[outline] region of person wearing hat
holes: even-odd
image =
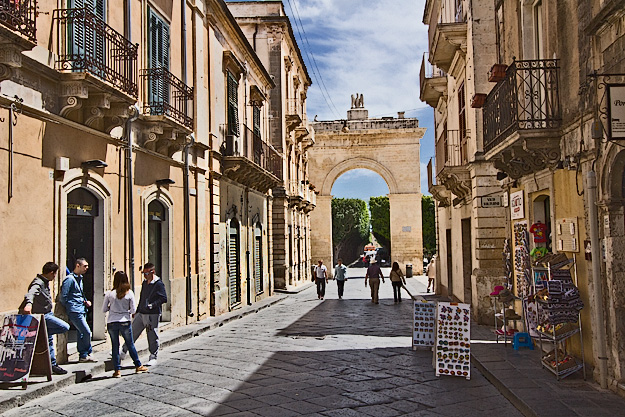
[[[369,279],[370,283],[372,303],[379,304],[378,294],[379,290],[380,282],[380,277],[384,284],[384,277],[380,267],[378,263],[374,257],[371,261],[371,263],[367,269],[367,272],[365,278],[365,288]]]

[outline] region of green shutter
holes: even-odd
[[[228,70],[227,75],[227,82],[228,104],[228,118],[227,122],[228,126],[228,134],[233,135],[239,137],[240,135],[238,113],[238,82],[232,74]]]
[[[253,110],[253,130],[255,135],[259,137],[261,137],[261,130],[260,123],[261,115],[260,108],[254,105]]]
[[[240,303],[241,299],[241,293],[240,288],[241,284],[240,279],[239,250],[239,236],[237,228],[238,224],[230,227],[230,230],[228,242],[228,280],[229,300],[231,306]]]
[[[255,286],[256,294],[263,292],[262,267],[262,237],[257,235],[255,239],[254,256],[254,274]]]
[[[148,8],[148,59],[149,65],[152,70],[162,68],[169,71],[170,30],[169,25],[157,14],[150,8]],[[148,101],[152,108],[152,114],[164,114],[164,108],[169,102],[169,85],[165,78],[164,73],[156,73],[149,78],[148,91]]]
[[[71,40],[69,43],[74,60],[87,61],[79,65],[81,69],[86,69],[104,76],[100,71],[108,65],[105,61],[106,56],[105,51],[105,39],[101,36],[96,36],[94,31],[93,24],[89,23],[87,18],[74,20],[76,21],[69,26],[69,35]],[[105,11],[106,7],[105,0],[73,0],[68,3],[68,8],[79,9],[84,8],[91,12],[104,21],[106,21]]]

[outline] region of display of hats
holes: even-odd
[[[506,288],[505,288],[501,290],[500,291],[498,296],[500,300],[500,301],[504,303],[508,303],[514,300],[514,297],[510,290]]]
[[[493,292],[490,293],[490,296],[499,296],[501,290],[505,289],[505,287],[500,285],[498,285],[494,287]]]
[[[510,308],[505,311],[505,318],[508,320],[520,320],[521,318],[522,317],[518,314],[516,312],[514,309]]]

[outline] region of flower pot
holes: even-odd
[[[489,78],[488,78],[490,82],[499,82],[505,79],[506,74],[507,66],[506,64],[494,64],[491,68],[489,72]]]

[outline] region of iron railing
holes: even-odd
[[[7,27],[20,33],[25,36],[31,41],[36,43],[36,26],[37,4],[37,0],[0,0],[0,23]]]
[[[470,130],[446,130],[438,139],[435,146],[435,160],[436,176],[446,167],[455,167],[464,165],[468,163],[468,140],[470,136]]]
[[[168,116],[189,129],[193,129],[193,125],[194,119],[192,115],[193,105],[193,88],[188,86],[166,69],[162,68],[147,69],[141,70],[141,76],[144,81],[144,87],[147,94],[147,99],[144,105],[144,114],[149,115],[161,115]]]
[[[286,114],[289,115],[298,115],[301,119],[303,116],[303,107],[302,102],[300,99],[296,98],[291,98],[287,99],[287,110]]]
[[[514,61],[507,69],[505,79],[499,82],[488,95],[483,110],[484,144],[484,151],[488,152],[510,135],[518,130],[541,129],[552,129],[560,127],[562,118],[559,100],[559,59],[543,60]]]
[[[243,133],[242,137],[227,134],[223,145],[221,151],[224,156],[241,156],[253,162],[264,170],[268,171],[280,179],[282,179],[282,157],[275,149],[263,140],[250,129],[243,124]],[[224,132],[228,132],[228,126],[223,125]]]
[[[138,45],[132,43],[95,14],[88,8],[78,8],[76,9],[58,9],[54,11],[54,20],[57,24],[57,46],[58,56],[55,67],[58,71],[77,72],[87,72],[111,84],[115,87],[135,98],[138,96],[137,77],[137,67]]]

